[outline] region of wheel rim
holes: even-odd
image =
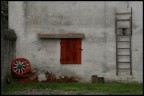
[[[13,60],[12,64],[12,68],[13,72],[20,76],[21,75],[28,73],[30,71],[31,65],[29,61],[25,58],[17,58]]]

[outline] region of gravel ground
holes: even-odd
[[[107,94],[99,93],[91,93],[93,92],[87,93],[82,93],[74,91],[70,91],[56,90],[50,90],[52,91],[45,89],[29,89],[31,90],[27,90],[19,92],[14,92],[13,96],[14,95],[105,95]]]
[[[18,92],[20,91],[17,92],[14,92],[13,96],[14,95],[51,95],[47,90],[35,89],[31,90],[27,90]]]

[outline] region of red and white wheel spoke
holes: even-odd
[[[18,75],[22,75],[30,71],[30,67],[31,67],[30,63],[27,59],[23,58],[19,58],[15,59],[12,63],[12,70]]]

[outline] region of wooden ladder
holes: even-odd
[[[124,70],[122,69],[126,70],[125,69],[130,71],[130,75],[132,75],[132,47],[131,49],[132,43],[132,39],[131,41],[132,33],[132,6],[131,8],[131,12],[123,12],[119,13],[115,12],[115,25],[116,41],[116,75],[120,74],[119,73],[119,70]],[[128,26],[130,27],[120,27],[118,24],[120,21],[122,25],[124,22],[128,22]],[[120,68],[119,65],[122,64],[129,64],[129,68]],[[121,56],[122,57],[125,58],[129,58],[129,61],[120,61]],[[119,43],[123,44],[124,44],[124,43],[129,45],[129,47],[122,47],[118,46],[121,44]],[[126,16],[126,15],[128,16],[129,14],[129,18],[123,19],[117,17],[121,16]],[[128,50],[127,51],[130,53],[128,54],[119,54],[119,51],[126,53],[124,51]],[[123,40],[124,38],[128,40]]]

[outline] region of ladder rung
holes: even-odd
[[[126,28],[124,29],[129,29],[131,27],[117,27],[117,29],[121,29]]]
[[[130,21],[130,19],[117,19],[117,21]]]
[[[129,68],[117,68],[120,69],[131,69]]]
[[[124,15],[131,14],[131,12],[126,12],[122,13],[114,13],[117,15]]]
[[[131,56],[129,55],[116,55],[119,56]]]
[[[131,49],[129,48],[116,48],[119,49]]]
[[[119,42],[131,42],[129,41],[116,41]]]
[[[115,35],[118,36],[132,36],[130,35]]]
[[[117,62],[120,63],[132,63],[130,62]]]

